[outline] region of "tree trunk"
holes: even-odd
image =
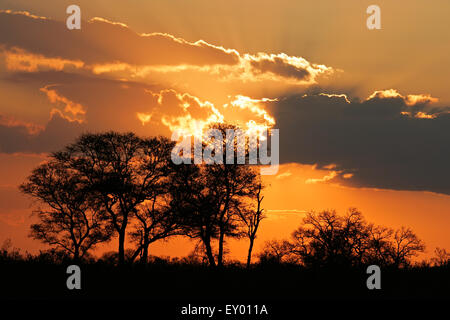
[[[143,246],[142,256],[141,257],[140,262],[146,264],[148,261],[148,250],[149,244],[146,240]]]
[[[80,260],[80,256],[79,249],[78,245],[75,245],[74,250],[74,255],[73,259],[74,263],[78,263]]]
[[[125,261],[125,250],[124,246],[125,238],[125,230],[121,230],[119,233],[119,240],[118,238],[119,244],[118,252],[119,258],[119,265],[124,265]]]
[[[217,263],[218,267],[223,267],[223,252],[224,236],[224,232],[220,231],[219,240],[218,256]]]
[[[124,245],[125,243],[126,231],[128,219],[128,213],[127,213],[123,215],[123,219],[122,224],[119,230],[119,251],[118,249],[119,257],[119,265],[124,265],[125,261],[125,249]]]
[[[205,246],[206,252],[206,253],[210,266],[214,268],[216,265],[214,257],[211,246],[210,241],[210,239],[204,239],[203,241]]]
[[[247,269],[251,268],[250,267],[252,254],[252,251],[254,243],[254,238],[252,237],[248,240],[250,240],[248,252],[247,263]]]

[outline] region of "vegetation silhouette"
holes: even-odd
[[[224,262],[224,248],[226,237],[239,238],[247,234],[246,229],[249,223],[255,224],[253,216],[260,215],[258,208],[254,208],[252,202],[258,200],[263,188],[258,171],[248,164],[238,164],[237,159],[227,163],[226,158],[229,153],[213,154],[217,147],[224,151],[228,143],[231,143],[235,159],[238,155],[236,140],[230,142],[225,139],[212,141],[213,151],[209,150],[211,144],[203,144],[203,150],[210,152],[213,157],[219,157],[222,163],[181,165],[173,165],[173,172],[171,184],[172,207],[179,211],[185,235],[191,238],[200,240],[205,250],[205,253],[211,267],[223,267]],[[210,127],[219,130],[225,138],[227,129],[236,129],[235,125],[217,124]],[[217,239],[217,254],[213,254],[212,239]],[[252,227],[251,235],[253,239],[250,244],[252,247],[257,228]],[[248,158],[248,149],[243,151]]]
[[[307,267],[354,267],[375,264],[381,267],[407,267],[411,265],[411,258],[425,250],[425,244],[408,228],[402,227],[395,231],[389,228],[367,223],[360,212],[352,207],[345,216],[340,216],[333,210],[328,210],[317,213],[309,212],[303,220],[299,228],[292,233],[291,240],[273,241],[267,242],[263,251],[260,255],[260,259],[273,260],[279,262],[286,261],[301,264]]]
[[[267,241],[256,262],[252,262],[254,244],[261,221],[265,218],[263,206],[264,188],[257,167],[245,164],[224,164],[196,163],[177,165],[170,161],[174,143],[163,137],[141,138],[132,133],[107,132],[84,134],[61,151],[51,154],[48,161],[38,166],[19,188],[35,200],[34,214],[39,221],[32,224],[30,236],[52,247],[37,254],[22,253],[6,241],[0,252],[1,278],[9,297],[66,296],[80,295],[84,297],[135,296],[161,299],[175,296],[204,298],[211,296],[207,288],[213,285],[220,289],[215,293],[217,297],[235,296],[259,298],[342,296],[372,297],[378,293],[370,293],[365,286],[366,267],[374,263],[383,269],[383,293],[386,297],[431,295],[448,297],[450,254],[444,249],[437,248],[433,260],[417,262],[413,258],[425,250],[425,245],[411,229],[403,227],[397,230],[367,222],[357,209],[352,208],[343,216],[332,210],[308,213],[289,239]],[[154,257],[149,250],[150,244],[175,236],[187,237],[196,241],[196,249],[185,258]],[[65,268],[75,262],[83,267],[83,293],[69,292],[64,286]],[[231,238],[248,238],[248,253],[243,262],[226,260],[226,241]],[[92,253],[96,246],[114,239],[118,240],[118,250],[96,257]],[[224,132],[234,126],[221,124],[212,126]],[[226,145],[230,141],[212,141]],[[203,150],[211,146],[204,143]],[[297,290],[300,285],[306,290]]]
[[[82,176],[67,166],[65,162],[53,159],[36,168],[26,182],[20,186],[21,191],[32,196],[40,201],[45,207],[38,206],[34,211],[40,222],[32,225],[30,236],[45,243],[62,249],[72,256],[74,261],[79,261],[97,244],[109,240],[112,231],[109,225],[104,223],[105,214],[88,195],[86,188],[82,182]]]
[[[172,230],[166,230],[165,227],[173,228],[170,219],[159,219],[161,208],[149,207],[141,208],[147,202],[152,202],[165,195],[167,187],[167,170],[172,143],[167,138],[141,138],[132,133],[107,132],[98,134],[84,134],[74,143],[66,147],[63,151],[52,154],[52,158],[63,163],[81,177],[79,182],[85,192],[85,196],[91,198],[94,208],[103,212],[108,216],[107,221],[115,231],[118,237],[118,252],[119,264],[125,264],[125,241],[130,222],[135,216],[139,220],[142,230],[140,239],[136,240],[136,230],[133,234],[135,241],[140,241],[136,249],[136,255],[147,250],[149,243],[158,238],[166,237],[172,234]],[[155,231],[162,227],[163,231]]]
[[[238,238],[246,234],[250,240],[249,257],[261,218],[261,192],[263,188],[258,171],[248,165],[232,164],[217,164],[205,164],[177,165],[170,161],[174,143],[163,137],[141,138],[132,133],[107,132],[95,134],[85,134],[59,152],[52,153],[49,161],[37,167],[20,187],[21,191],[37,200],[40,207],[35,210],[40,221],[32,226],[32,237],[64,250],[78,260],[98,243],[108,241],[116,235],[118,239],[118,264],[123,265],[126,260],[125,236],[129,235],[136,246],[127,262],[132,262],[139,256],[142,263],[148,259],[148,247],[153,242],[177,235],[181,235],[200,240],[211,267],[223,267],[224,247],[227,237]],[[223,132],[236,127],[221,124],[213,127]],[[218,241],[217,255],[213,253],[212,240]],[[258,204],[255,209],[252,203],[255,198]],[[229,142],[223,139],[224,147]],[[209,149],[205,143],[203,150]]]

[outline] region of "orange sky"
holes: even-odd
[[[236,1],[94,1],[77,1],[82,11],[82,31],[65,29],[66,8],[72,1],[48,1],[2,0],[0,4],[0,30],[0,59],[0,242],[11,237],[15,246],[35,252],[42,245],[28,238],[30,202],[17,191],[17,187],[37,164],[45,160],[45,153],[63,147],[83,131],[132,130],[141,135],[169,134],[176,127],[192,128],[217,120],[236,122],[245,126],[254,121],[261,126],[272,126],[280,129],[282,167],[276,176],[264,177],[268,184],[264,204],[268,217],[262,224],[255,250],[260,248],[265,240],[286,238],[298,226],[305,211],[334,208],[343,214],[348,207],[356,207],[363,212],[368,221],[396,228],[402,226],[411,227],[427,245],[427,258],[436,246],[450,248],[450,238],[446,231],[450,225],[450,196],[448,160],[450,97],[447,78],[450,70],[450,22],[447,17],[450,7],[449,1],[376,1],[382,11],[382,30],[368,31],[365,23],[368,1]],[[186,255],[192,248],[186,239],[153,244],[153,253],[163,255]],[[245,258],[246,242],[230,242],[233,259]]]

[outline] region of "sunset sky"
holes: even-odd
[[[9,237],[16,247],[33,252],[45,247],[28,237],[32,202],[16,189],[37,165],[45,160],[47,152],[56,151],[83,133],[110,130],[133,131],[141,135],[170,135],[175,128],[196,131],[214,121],[232,122],[246,127],[265,126],[280,129],[280,168],[277,175],[263,178],[267,186],[263,203],[268,217],[262,223],[255,250],[259,251],[265,240],[288,238],[308,210],[336,209],[343,214],[350,206],[360,209],[368,221],[396,228],[403,226],[411,227],[428,246],[423,258],[430,257],[435,247],[450,248],[450,168],[450,83],[450,1],[371,1],[231,0],[227,1],[185,0],[141,0],[52,1],[0,0],[0,244]],[[152,245],[151,252],[157,255],[184,256],[192,250],[194,244],[182,238]],[[65,9],[72,3],[81,7],[82,30],[67,30]],[[373,3],[381,7],[381,30],[368,30],[366,8]],[[230,241],[231,259],[245,258],[246,242]]]

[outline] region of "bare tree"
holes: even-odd
[[[410,258],[425,250],[425,246],[423,242],[409,228],[401,227],[401,229],[396,230],[393,237],[391,255],[393,262],[396,267],[404,266],[408,266]]]
[[[67,167],[65,163],[53,159],[35,168],[25,183],[20,186],[20,190],[36,199],[41,206],[33,210],[40,222],[32,225],[30,236],[43,242],[61,248],[71,255],[75,261],[83,258],[96,244],[109,240],[113,231],[104,223],[105,215],[103,211],[93,205],[93,201],[84,187],[83,178],[76,172]]]
[[[368,264],[375,264],[384,266],[391,264],[391,258],[390,254],[391,248],[391,242],[392,236],[394,232],[392,229],[382,226],[377,226],[369,223],[367,230],[369,236],[368,240],[367,251],[364,262]]]
[[[262,251],[258,254],[260,262],[274,262],[278,264],[285,262],[294,262],[295,258],[292,255],[292,244],[285,240],[273,240],[269,241],[266,241]]]
[[[248,268],[250,268],[253,248],[259,226],[262,219],[264,219],[263,209],[261,208],[261,204],[264,198],[261,194],[262,188],[263,188],[261,183],[259,183],[256,194],[256,208],[251,208],[248,210],[239,210],[241,219],[244,224],[246,229],[244,230],[245,235],[249,240],[249,245],[246,266]]]
[[[363,246],[364,228],[362,228],[363,222],[361,214],[352,208],[345,217],[338,216],[336,212],[332,210],[323,211],[319,213],[309,212],[303,220],[302,225],[292,234],[292,253],[298,256],[305,265],[323,266],[327,265],[354,264],[357,257],[361,255],[361,251],[364,250]]]
[[[434,257],[430,260],[433,262],[434,266],[449,266],[450,264],[450,253],[449,253],[443,248],[435,248],[435,257]]]
[[[290,253],[295,256],[306,266],[322,266],[333,265],[352,266],[375,263],[382,265],[392,265],[396,267],[407,266],[410,262],[411,258],[424,250],[424,243],[408,228],[401,228],[395,232],[391,229],[367,223],[360,212],[351,208],[345,216],[340,216],[333,210],[327,210],[319,213],[309,212],[298,229],[292,235],[292,241],[290,241]]]

